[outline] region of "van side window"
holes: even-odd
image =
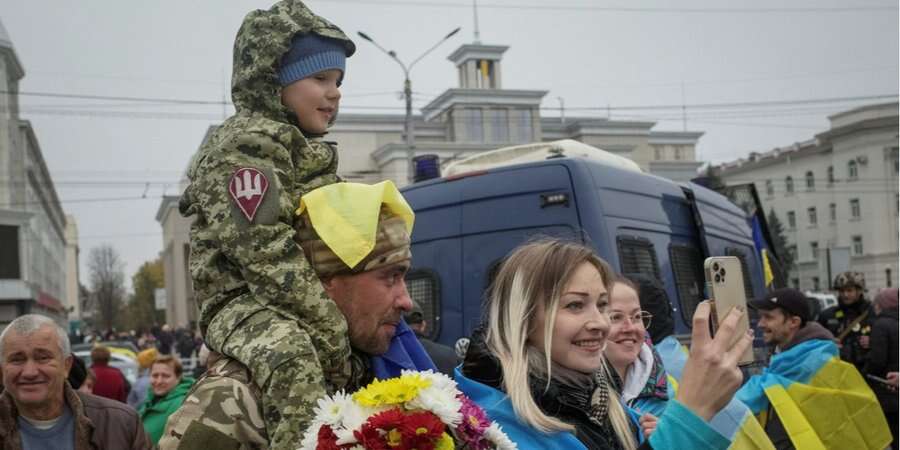
[[[690,327],[692,323],[693,315],[699,303],[703,301],[704,293],[703,289],[705,281],[702,267],[703,263],[702,255],[696,247],[680,244],[671,244],[669,248],[670,260],[681,308],[681,314],[684,321]]]
[[[748,301],[749,301],[755,298],[749,272],[747,261],[746,251],[736,248],[726,247],[725,252],[726,256],[736,256],[740,261],[743,274],[743,278],[745,293]]]
[[[620,273],[640,273],[654,277],[659,280],[661,280],[660,272],[656,254],[652,243],[646,238],[634,236],[621,235],[617,237],[617,244],[620,263]]]
[[[412,300],[421,307],[426,323],[426,337],[430,339],[434,340],[440,335],[440,313],[441,309],[440,300],[440,285],[438,275],[436,272],[426,269],[415,269],[407,273],[405,280],[408,292]]]

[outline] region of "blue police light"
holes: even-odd
[[[425,154],[413,158],[414,170],[414,182],[418,182],[440,177],[441,176],[440,172],[439,159],[438,155],[432,154]]]

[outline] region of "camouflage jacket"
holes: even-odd
[[[226,357],[221,357],[210,366],[206,373],[199,378],[188,393],[183,404],[167,420],[165,430],[159,444],[160,450],[189,449],[268,449],[268,441],[261,403],[261,392],[253,382],[249,370],[237,361]]]
[[[246,17],[235,39],[232,85],[232,94],[236,112],[211,134],[193,158],[188,170],[189,185],[181,197],[179,208],[183,216],[194,217],[190,234],[190,267],[195,295],[200,311],[200,327],[205,336],[213,318],[217,330],[223,334],[237,328],[242,320],[263,308],[269,308],[297,321],[309,335],[325,374],[346,372],[344,365],[350,353],[345,321],[334,303],[327,299],[314,272],[294,238],[295,211],[301,195],[319,186],[336,182],[337,154],[334,145],[302,133],[292,112],[282,105],[276,69],[295,33],[310,32],[341,40],[351,49],[353,44],[340,29],[313,13],[299,1],[281,1],[268,10],[251,11]]]
[[[213,361],[208,370],[194,385],[180,408],[169,417],[163,436],[159,442],[159,450],[229,449],[250,450],[267,449],[269,441],[264,423],[260,389],[254,382],[248,369],[236,360],[212,353],[209,358],[220,358]],[[374,378],[366,355],[356,352],[351,355],[352,376],[347,388],[348,392],[353,392],[369,384]]]

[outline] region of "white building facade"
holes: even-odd
[[[52,317],[61,325],[66,326],[66,242],[65,238],[66,220],[34,132],[29,122],[21,119],[18,113],[18,85],[24,73],[5,28],[0,23],[0,91],[5,92],[0,95],[0,327],[22,314],[41,313]]]
[[[717,166],[716,171],[726,185],[754,183],[766,215],[773,209],[784,227],[786,238],[795,249],[796,264],[789,277],[789,285],[806,290],[829,291],[834,275],[845,269],[864,272],[868,289],[898,286],[898,208],[900,201],[898,194],[898,102],[861,107],[831,116],[829,129],[810,140],[763,153],[754,153],[748,158]]]

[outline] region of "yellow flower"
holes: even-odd
[[[454,450],[455,446],[454,447],[454,442],[451,436],[444,432],[436,444],[433,450]]]
[[[431,386],[431,381],[416,374],[406,374],[402,376],[385,380],[377,380],[373,382],[365,388],[353,394],[353,399],[360,404],[364,406],[373,407],[402,404],[414,399],[418,394],[420,390]]]

